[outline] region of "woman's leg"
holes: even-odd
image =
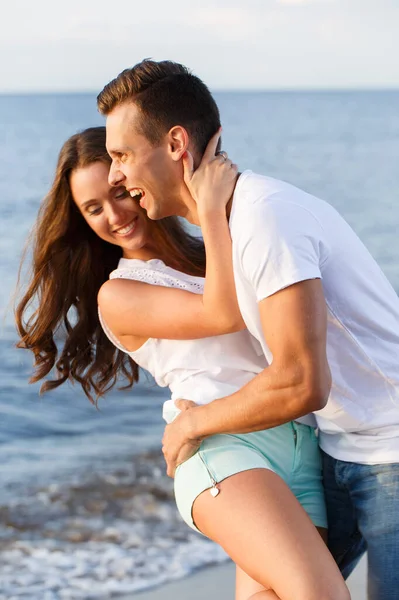
[[[236,566],[236,600],[277,600],[278,596],[271,590],[265,590],[264,586],[263,586],[246,574],[240,567]],[[327,544],[327,529],[323,528],[317,528],[317,529],[325,544]]]
[[[235,600],[278,600],[278,598],[272,590],[265,590],[264,586],[263,586],[247,575],[240,567],[236,566],[236,593]]]
[[[207,490],[198,496],[193,505],[194,522],[200,531],[223,547],[232,560],[251,578],[263,586],[264,590],[272,590],[279,600],[350,600],[350,595],[334,561],[316,529],[305,512],[282,479],[269,469],[254,469],[241,472],[226,479],[218,485],[220,492],[215,498]],[[255,590],[260,595],[262,590]]]

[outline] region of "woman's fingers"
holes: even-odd
[[[238,169],[237,165],[231,161],[233,160],[226,158],[228,159],[220,161],[216,161],[215,168],[217,165],[219,172],[219,176],[226,179],[226,180],[230,181],[230,179],[236,176]]]
[[[217,154],[214,160],[214,161],[220,165],[225,167],[226,169],[225,173],[229,170],[230,170],[235,174],[236,174],[238,170],[238,166],[230,159],[228,157],[227,153],[223,151],[223,152]]]
[[[205,150],[201,163],[206,162],[208,162],[215,158],[217,146],[221,135],[222,128],[220,127],[218,131],[214,134],[208,143],[208,144]]]

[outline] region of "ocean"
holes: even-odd
[[[81,129],[105,122],[96,109],[95,94],[0,96],[0,377],[0,600],[108,599],[130,594],[182,577],[199,568],[226,560],[223,550],[188,528],[180,519],[174,506],[172,482],[166,475],[160,448],[163,426],[160,407],[168,394],[147,376],[131,391],[114,390],[99,402],[99,411],[90,404],[79,387],[67,384],[39,398],[39,384],[28,385],[33,363],[29,353],[15,348],[17,337],[13,322],[13,300],[20,258],[40,203],[50,185],[59,148],[68,136]],[[399,293],[399,111],[399,91],[338,92],[215,92],[222,116],[223,147],[240,167],[284,179],[330,202],[340,211],[362,239]]]

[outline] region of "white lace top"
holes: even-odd
[[[101,324],[106,334],[116,347],[129,354],[138,365],[151,373],[159,386],[170,388],[172,400],[164,404],[164,417],[169,422],[176,413],[174,409],[173,400],[180,398],[192,400],[199,404],[205,404],[213,400],[233,393],[244,385],[267,366],[264,358],[248,331],[195,340],[165,340],[149,338],[138,350],[132,352],[127,350],[115,337],[99,314]],[[204,279],[200,277],[193,277],[175,270],[165,265],[162,261],[154,259],[146,262],[138,259],[121,259],[117,269],[110,274],[110,278],[121,278],[137,280],[151,284],[184,289],[194,293],[203,293]]]

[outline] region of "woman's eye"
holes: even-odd
[[[99,214],[101,210],[101,207],[100,207],[93,209],[88,211],[88,212],[90,216]]]

